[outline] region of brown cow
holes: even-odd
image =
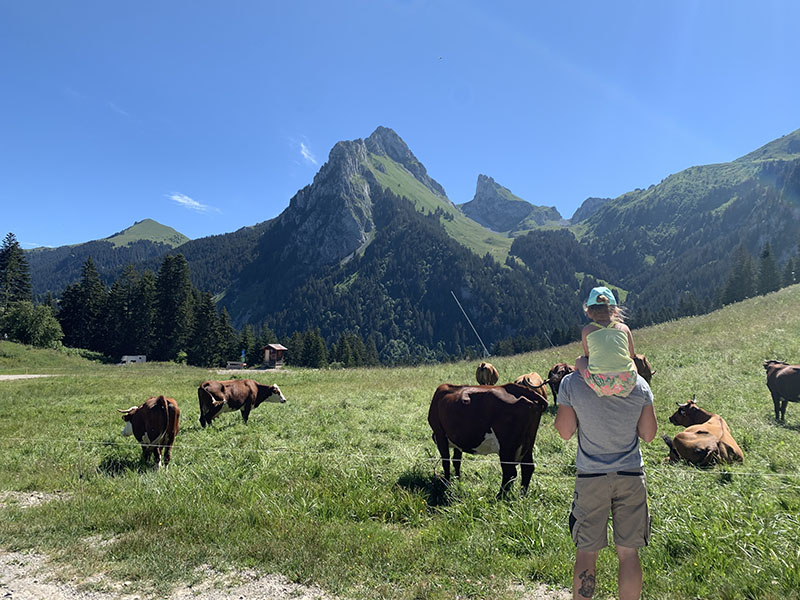
[[[163,449],[163,463],[165,467],[169,464],[171,457],[171,448],[178,433],[180,412],[176,400],[161,395],[157,397],[152,397],[139,406],[134,406],[126,410],[117,409],[121,414],[125,425],[122,432],[123,436],[133,435],[139,442],[142,448],[142,463],[146,462],[151,452],[155,457],[155,464],[157,468],[161,467]]]
[[[634,361],[638,374],[641,376],[650,384],[652,377],[656,372],[644,354],[634,354]]]
[[[269,402],[284,403],[286,399],[277,385],[266,385],[258,383],[250,378],[241,380],[229,380],[223,381],[211,380],[203,382],[198,388],[198,395],[200,410],[200,423],[203,428],[220,414],[241,410],[243,421],[246,425],[250,411],[265,401]]]
[[[788,402],[800,402],[800,365],[791,365],[782,361],[768,360],[763,363],[767,377],[766,384],[773,398],[775,417],[777,421],[785,421],[785,414]]]
[[[455,476],[459,477],[463,452],[474,454],[500,454],[502,481],[499,497],[506,493],[517,474],[516,463],[521,465],[521,479],[522,493],[526,493],[534,468],[532,452],[542,413],[547,409],[547,401],[539,394],[527,388],[511,383],[500,386],[462,386],[443,384],[438,387],[433,396],[428,415],[428,421],[433,431],[433,439],[441,456],[445,482],[450,480],[450,447],[453,447],[453,460]]]
[[[481,385],[495,385],[499,378],[498,370],[491,364],[483,361],[476,370],[476,380]]]
[[[556,363],[549,371],[547,380],[553,394],[554,404],[557,404],[557,396],[561,381],[566,375],[575,371],[575,367],[566,363],[560,362],[562,363]]]
[[[532,372],[518,377],[514,382],[516,384],[530,389],[542,395],[547,401],[548,397],[546,386],[549,382],[542,379],[542,377],[536,372]]]
[[[710,466],[717,462],[742,462],[744,457],[742,451],[732,436],[729,427],[723,418],[698,407],[694,398],[686,404],[678,404],[678,409],[670,418],[670,423],[686,427],[685,431],[678,433],[672,440],[664,434],[663,439],[670,449],[668,460],[674,462],[683,459],[690,463],[700,466]]]

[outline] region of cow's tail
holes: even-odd
[[[165,422],[166,426],[159,439],[160,445],[163,445],[166,440],[168,436],[168,432],[171,430],[170,425],[170,415],[168,399],[163,395],[158,398],[163,402],[164,413],[165,417]]]
[[[662,435],[662,439],[666,444],[669,448],[670,452],[675,452],[674,444],[673,443],[672,438],[666,435]]]

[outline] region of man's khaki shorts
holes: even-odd
[[[607,530],[609,514],[611,514],[615,545],[630,548],[639,548],[647,545],[650,535],[650,517],[648,508],[645,477],[642,472],[621,471],[616,473],[598,474],[578,474],[575,483],[574,499],[569,520],[571,535],[578,549],[588,551],[596,551],[608,546]]]

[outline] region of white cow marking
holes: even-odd
[[[122,431],[122,436],[128,436],[133,434],[132,424],[130,421],[126,421],[124,427]]]

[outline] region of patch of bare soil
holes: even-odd
[[[0,375],[0,381],[37,378],[48,377],[55,376],[51,374],[17,374],[15,375]]]
[[[60,493],[34,492],[0,491],[0,508],[15,506],[23,508],[27,508],[54,500],[63,498],[65,496]]]
[[[99,576],[82,582],[74,577],[59,577],[53,565],[43,555],[0,551],[0,598],[15,600],[148,600],[162,597],[134,590],[129,582],[112,583]],[[278,575],[260,576],[250,572],[238,573],[236,583],[227,577],[209,570],[201,584],[179,587],[166,600],[335,600],[321,589],[295,584]],[[95,589],[86,589],[88,585]]]

